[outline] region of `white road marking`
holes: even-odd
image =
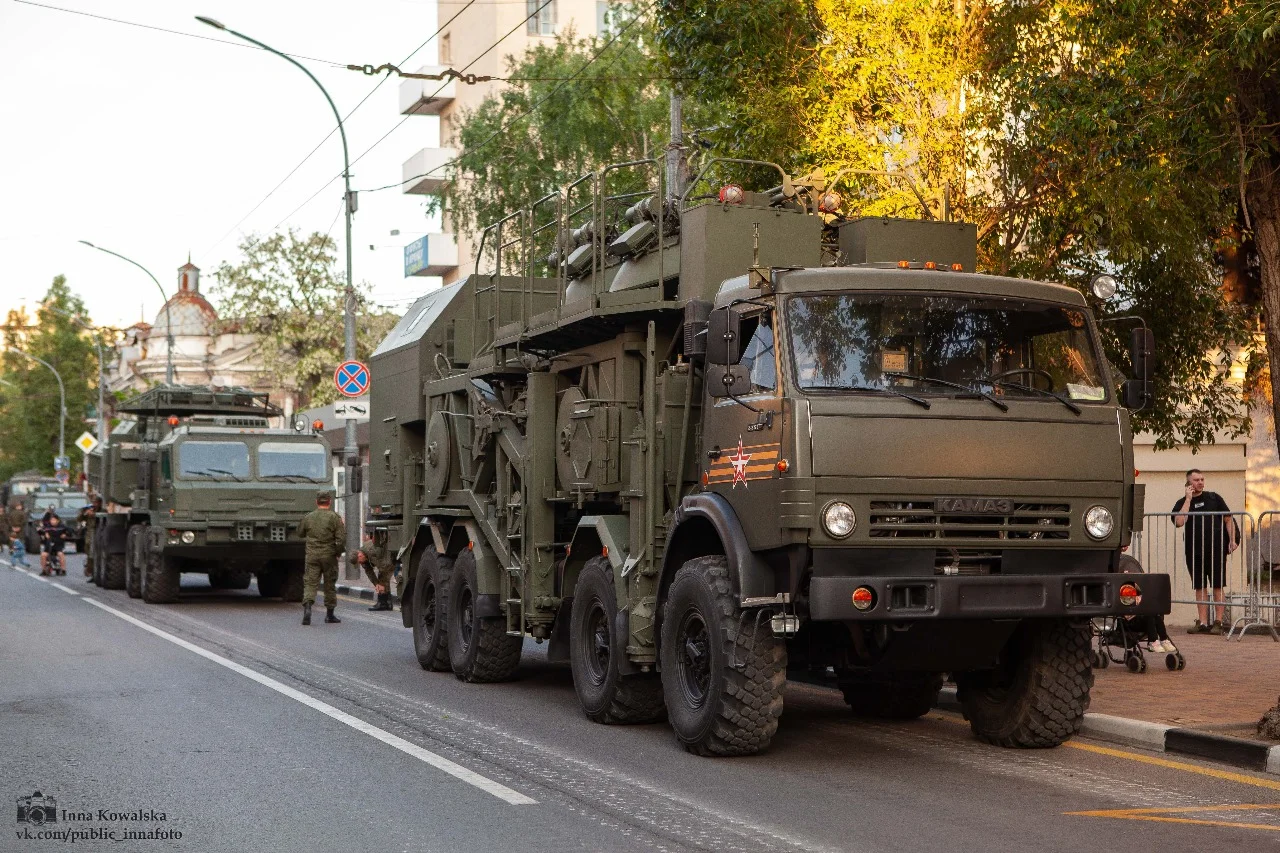
[[[81,596],[84,601],[148,632],[254,681],[394,748],[512,805],[537,804],[535,800],[432,752],[260,673],[150,625],[134,617],[91,598]]]
[[[73,596],[79,597],[80,593],[61,583],[50,581],[51,585]]]

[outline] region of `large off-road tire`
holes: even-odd
[[[91,583],[95,585],[102,586],[104,579],[104,554],[101,545],[101,537],[96,537],[93,550],[88,558],[91,571]]]
[[[1021,748],[1041,748],[1057,746],[1079,731],[1089,700],[1093,682],[1091,636],[1088,622],[1064,620],[1028,620],[1019,626],[1005,648],[1000,664],[993,670],[957,674],[958,699],[974,733],[981,740],[1001,746]]]
[[[106,558],[102,573],[102,588],[110,590],[124,589],[127,582],[125,560],[126,554],[108,554]]]
[[[141,598],[141,584],[145,561],[145,538],[146,528],[142,526],[134,526],[127,530],[125,559],[126,575],[125,589],[130,598]]]
[[[215,589],[238,590],[248,589],[253,575],[248,571],[235,571],[220,570],[207,573],[210,586]]]
[[[415,653],[422,668],[429,671],[449,671],[450,665],[446,607],[449,571],[453,561],[438,554],[433,546],[429,545],[419,560],[414,583],[412,610],[412,625]]]
[[[456,558],[448,585],[448,598],[446,631],[450,664],[457,678],[465,682],[478,683],[498,682],[509,679],[518,665],[522,648],[521,637],[507,635],[504,619],[498,618],[480,618],[475,614],[478,594],[476,563],[473,552],[467,548]]]
[[[299,560],[287,564],[283,567],[282,581],[279,593],[283,601],[293,603],[302,602],[304,591],[304,575],[305,565],[303,561]]]
[[[269,598],[280,597],[284,579],[283,570],[278,567],[267,567],[257,573],[257,586],[260,596]]]
[[[776,732],[783,707],[786,661],[786,645],[774,636],[767,622],[759,626],[753,618],[745,618],[737,605],[723,555],[698,557],[685,563],[672,581],[663,608],[660,653],[665,700],[669,719],[679,741],[694,754],[726,756],[754,754],[766,749]]]
[[[919,718],[931,710],[935,703],[943,681],[941,673],[924,673],[909,672],[903,673],[869,674],[865,673],[849,674],[841,678],[839,685],[846,701],[855,715],[883,719],[907,720]]]
[[[141,594],[144,601],[151,604],[170,603],[178,601],[180,586],[180,572],[171,557],[167,557],[158,551],[148,551],[145,567],[142,573]]]
[[[597,556],[586,563],[574,588],[569,634],[571,667],[575,689],[586,716],[596,722],[608,724],[648,723],[662,719],[665,710],[662,683],[657,673],[620,674],[619,659],[625,652],[625,638],[614,638],[613,629],[618,611],[614,579],[608,558]]]

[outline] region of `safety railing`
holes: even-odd
[[[1280,513],[1269,511],[1257,518],[1246,512],[1145,513],[1142,533],[1135,533],[1130,550],[1148,572],[1163,572],[1171,578],[1171,595],[1174,605],[1194,606],[1201,621],[1208,625],[1220,620],[1227,627],[1226,638],[1241,637],[1249,628],[1264,627],[1278,643],[1280,638],[1275,629],[1280,603],[1280,583],[1273,581],[1271,565],[1280,570]]]

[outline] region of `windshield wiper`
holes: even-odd
[[[276,479],[284,479],[289,482],[293,483],[304,482],[317,482],[317,481],[304,475],[278,474],[268,474],[266,475],[260,475],[259,479],[265,480]]]
[[[931,404],[927,400],[907,394],[892,387],[876,388],[861,386],[803,385],[803,388],[807,391],[815,390],[820,391],[859,391],[891,394],[911,401],[927,409],[931,408]]]
[[[214,468],[205,469],[206,472],[211,472],[215,474],[223,474],[231,478],[237,482],[246,482],[242,478],[238,476],[233,472],[227,470]]]
[[[1007,412],[1010,408],[995,397],[977,388],[946,380],[898,372],[883,372],[882,375],[897,378],[930,383],[953,388],[976,394],[987,400],[996,406],[1003,412]]]
[[[1082,413],[1082,409],[1066,398],[1047,390],[1034,387],[1011,381],[988,378],[978,380],[994,386],[1008,387],[1041,395],[1057,400],[1078,415]]]

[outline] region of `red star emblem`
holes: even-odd
[[[727,458],[733,467],[733,478],[731,488],[736,488],[737,483],[742,482],[745,489],[747,486],[747,465],[752,455],[745,453],[741,437],[738,443],[736,454]]]

